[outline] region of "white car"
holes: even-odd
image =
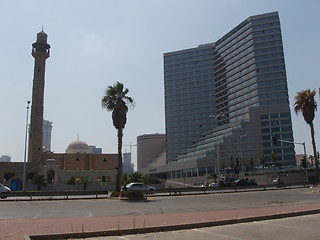
[[[151,186],[148,186],[142,183],[138,182],[132,182],[134,183],[130,183],[126,185],[126,190],[128,191],[132,191],[147,190],[156,190],[156,188]]]
[[[217,182],[212,182],[214,183],[210,183],[209,186],[210,187],[219,187],[219,183]]]
[[[10,193],[11,191],[12,190],[8,187],[7,187],[0,183],[0,194],[3,193]],[[0,198],[4,198],[6,197],[2,197]]]

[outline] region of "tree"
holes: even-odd
[[[223,162],[221,162],[220,167],[220,169],[224,170],[225,168],[225,163]]]
[[[134,100],[130,97],[126,96],[129,91],[121,82],[117,82],[112,86],[108,86],[102,99],[101,103],[102,107],[112,112],[112,118],[114,127],[117,129],[118,145],[118,165],[116,173],[116,191],[120,191],[121,187],[121,182],[122,168],[123,170],[122,163],[122,148],[123,130],[125,127],[127,120],[126,116],[128,111],[128,106],[134,106]]]
[[[253,157],[249,157],[248,162],[251,169],[252,170],[254,166],[254,161]]]
[[[83,184],[83,190],[85,191],[87,189],[87,185],[90,184],[91,184],[91,180],[89,176],[81,176],[79,183],[82,184]]]
[[[46,186],[46,180],[44,175],[38,174],[34,176],[32,180],[32,183],[36,185],[37,185],[37,190],[40,191],[41,187],[42,186]]]
[[[152,175],[139,173],[140,172],[135,172],[131,174],[123,174],[121,178],[121,182],[123,185],[127,185],[128,183],[135,182],[142,182],[146,184],[160,184],[161,182],[161,180],[157,177]]]
[[[315,138],[315,132],[314,128],[313,121],[315,117],[315,113],[317,109],[317,104],[315,100],[316,91],[314,90],[312,91],[311,92],[309,88],[308,90],[304,90],[297,93],[295,97],[294,110],[298,115],[299,111],[303,116],[306,123],[310,126],[312,143],[313,149],[313,153],[315,161],[315,168],[316,166],[315,173],[316,181],[318,184],[319,180],[319,167],[318,163],[316,147]]]
[[[130,175],[128,174],[123,174],[121,177],[121,183],[124,185],[126,185],[130,183]]]
[[[270,154],[271,160],[272,160],[274,165],[276,165],[277,157],[275,152],[271,152],[271,156]]]
[[[259,161],[263,168],[264,170],[265,163],[265,159],[263,154],[262,153],[259,157]]]
[[[133,172],[130,176],[130,182],[142,182],[143,180],[143,174],[139,172]]]

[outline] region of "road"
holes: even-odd
[[[110,216],[138,215],[176,213],[234,209],[255,208],[282,205],[288,205],[314,203],[320,203],[320,189],[304,188],[302,189],[296,189],[253,192],[197,195],[187,196],[155,197],[150,197],[145,201],[123,201],[108,199],[93,199],[71,200],[54,200],[32,201],[0,201],[0,220],[9,219],[18,219],[57,218],[80,217]]]

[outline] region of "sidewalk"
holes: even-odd
[[[0,220],[0,240],[27,240],[29,235],[31,239],[57,239],[83,237],[93,237],[111,235],[120,235],[132,233],[140,233],[160,231],[165,231],[203,227],[237,223],[279,218],[309,214],[320,213],[320,203],[315,204],[293,205],[246,209],[239,209],[218,211],[196,212],[191,212],[172,214],[146,215],[114,216],[99,217],[77,218],[33,219],[24,219]]]

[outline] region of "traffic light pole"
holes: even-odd
[[[306,176],[306,183],[308,183],[308,167],[307,160],[306,149],[305,142],[299,143],[301,142],[295,142],[284,140],[280,140],[280,139],[276,141],[290,143],[296,144],[303,145],[304,151],[304,158],[306,162],[305,170]]]

